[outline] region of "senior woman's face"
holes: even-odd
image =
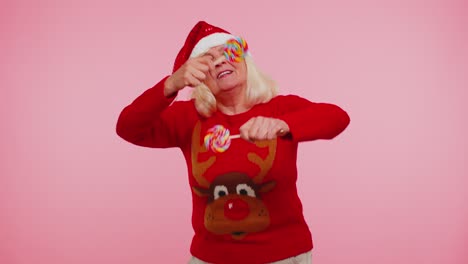
[[[223,59],[218,63],[216,64],[214,70],[210,71],[205,83],[216,96],[220,92],[232,90],[237,87],[245,88],[247,79],[247,69],[245,61],[243,60],[240,62],[231,62]],[[203,56],[207,56],[211,58],[214,62],[219,61],[219,58],[224,58],[224,50],[222,45],[211,48]]]

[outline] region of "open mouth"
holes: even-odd
[[[217,75],[217,79],[220,79],[232,73],[232,71],[228,70],[226,70],[221,72]]]

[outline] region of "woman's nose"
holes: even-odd
[[[216,67],[220,66],[226,62],[225,56],[223,55],[219,56],[214,62],[215,67]]]

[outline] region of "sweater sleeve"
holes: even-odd
[[[147,90],[133,101],[130,105],[126,106],[122,111],[119,116],[116,127],[116,131],[119,136],[125,140],[136,145],[147,147],[158,148],[180,147],[190,139],[189,135],[192,122],[196,117],[193,104],[189,102],[175,102],[171,105],[176,96],[176,94],[168,98],[164,94],[164,83],[167,77],[165,77],[153,87]]]
[[[282,100],[278,101],[280,112],[279,118],[286,122],[290,128],[292,139],[296,141],[307,141],[321,139],[332,139],[341,133],[350,123],[350,119],[347,113],[342,109],[334,104],[324,103],[317,103],[311,102],[306,99],[293,95],[283,96]]]

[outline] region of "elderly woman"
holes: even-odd
[[[201,21],[192,29],[176,59],[172,75],[164,78],[137,98],[121,112],[117,125],[117,135],[136,145],[157,148],[179,147],[186,160],[193,201],[192,223],[195,233],[191,245],[192,263],[246,264],[275,263],[311,263],[312,236],[303,216],[302,207],[296,188],[297,172],[296,163],[298,142],[322,139],[332,139],[343,131],[349,123],[349,115],[337,106],[325,103],[314,103],[295,95],[279,96],[274,82],[259,71],[248,54],[239,63],[224,59],[223,44],[234,36],[222,29]],[[174,101],[178,91],[188,86],[194,88],[191,101]]]

